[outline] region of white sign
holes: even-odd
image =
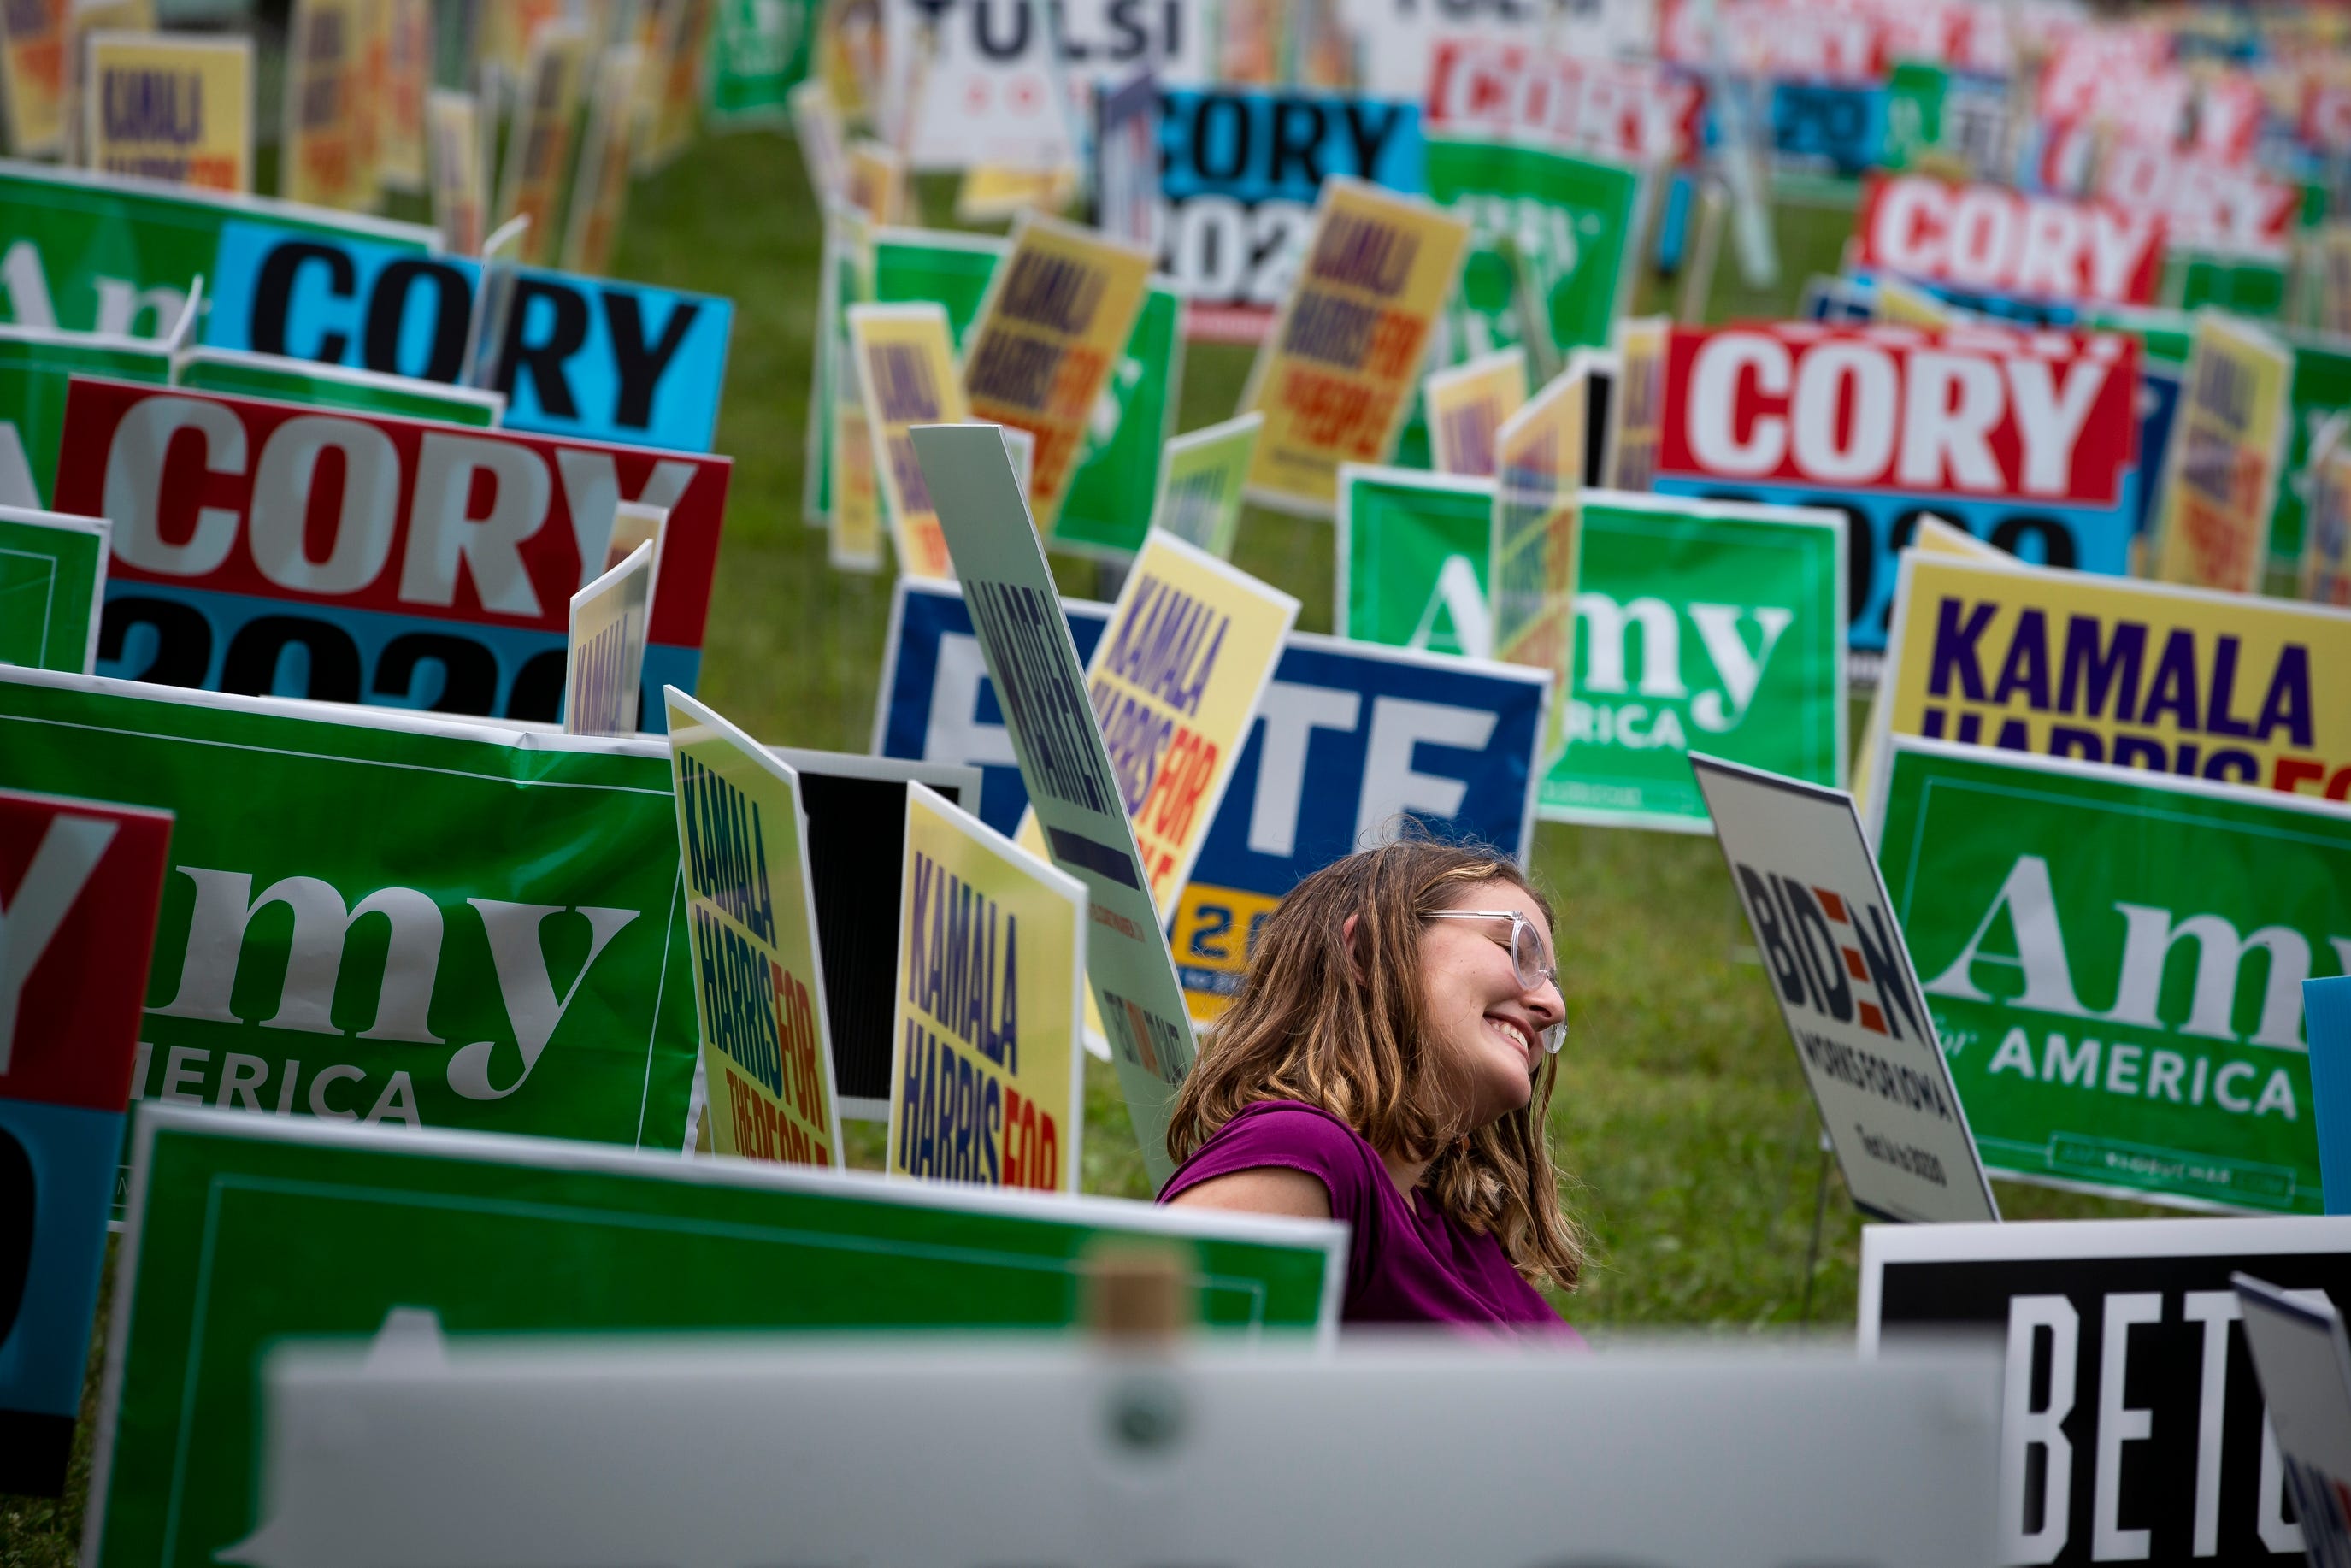
[[[1317,1353],[1290,1343],[1125,1358],[1072,1341],[847,1340],[820,1348],[738,1336],[721,1342],[440,1340],[428,1333],[367,1349],[287,1344],[266,1364],[267,1453],[257,1532],[218,1557],[259,1568],[737,1567],[773,1563],[939,1568],[967,1564],[1348,1564],[1352,1568],[1515,1568],[1625,1563],[1651,1568],[1980,1568],[1990,1563],[1999,1358],[1984,1346],[1864,1362],[1828,1347],[1622,1349],[1604,1357],[1431,1341]]]
[[[641,544],[623,560],[573,594],[569,601],[563,732],[576,735],[633,736],[639,729],[641,684],[648,632],[654,553],[652,543]]]
[[[2351,1348],[2339,1311],[2321,1293],[2284,1291],[2240,1273],[2231,1281],[2238,1294],[2246,1337],[2284,1459],[2300,1524],[2316,1568],[2335,1568],[2351,1562]]]
[[[1927,1221],[1997,1220],[1998,1212],[1899,926],[1849,795],[1695,753],[1689,758],[1793,1043],[1856,1207],[1889,1218]]]

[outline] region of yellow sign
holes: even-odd
[[[2154,576],[2165,581],[2250,593],[2259,591],[2267,557],[2270,523],[2283,461],[2290,413],[2287,400],[2293,356],[2252,324],[2207,310],[2197,319],[2181,401],[2166,462],[2161,504],[2154,524]]]
[[[2016,561],[2008,552],[1980,539],[1963,528],[1930,514],[1920,517],[1913,536],[1905,549],[1938,555],[1955,556],[1996,563]],[[1889,682],[1882,678],[1872,691],[1864,730],[1864,744],[1853,762],[1849,793],[1865,809],[1871,787],[1872,767],[1886,730]]]
[[[687,922],[706,1089],[705,1121],[716,1154],[833,1167],[842,1164],[827,1014],[797,773],[726,719],[672,686],[664,690],[687,897]]]
[[[365,160],[360,116],[366,9],[358,0],[297,0],[288,41],[284,131],[279,178],[280,193],[288,200],[350,210],[372,206],[375,198],[374,170]]]
[[[965,423],[968,418],[956,375],[951,335],[944,307],[932,303],[854,306],[849,309],[852,374],[858,378],[879,486],[903,573],[921,578],[953,579],[953,563],[908,433],[915,425]]]
[[[567,272],[596,276],[606,274],[624,214],[632,172],[632,145],[635,93],[643,56],[634,45],[608,49],[601,62],[568,215],[562,266]]]
[[[1659,317],[1620,322],[1615,346],[1621,368],[1611,400],[1609,441],[1604,466],[1610,489],[1646,493],[1655,473],[1662,417],[1667,340],[1672,325],[1670,318]]]
[[[531,223],[517,243],[515,259],[528,266],[551,261],[557,248],[553,227],[569,163],[573,122],[584,85],[590,44],[584,28],[568,23],[541,26],[534,37],[507,143],[506,162],[500,183],[498,209],[500,225],[520,214]]]
[[[1939,329],[1954,325],[1955,318],[1949,308],[1938,299],[1920,289],[1894,277],[1882,276],[1876,278],[1873,317],[1877,322]]]
[[[848,202],[877,225],[894,225],[906,221],[907,176],[904,159],[893,150],[872,139],[861,139],[851,143],[846,157],[846,195]]]
[[[1251,497],[1273,507],[1319,516],[1333,514],[1341,462],[1384,462],[1399,434],[1435,321],[1460,273],[1469,230],[1466,221],[1418,199],[1395,195],[1356,179],[1326,179],[1296,279],[1256,358],[1239,408],[1264,413],[1266,422],[1251,477]]]
[[[1078,186],[1078,171],[1067,165],[1049,171],[1034,171],[991,165],[975,165],[966,170],[956,195],[955,210],[957,222],[973,224],[1008,219],[1028,209],[1050,214],[1061,212],[1075,199]]]
[[[1425,397],[1435,469],[1440,472],[1479,477],[1492,477],[1497,470],[1498,434],[1505,423],[1526,402],[1528,392],[1524,348],[1511,347],[1426,377]]]
[[[90,79],[88,63],[88,44],[94,36],[108,32],[142,34],[154,32],[159,26],[153,0],[68,0],[62,20],[62,57],[59,110],[66,163],[86,167],[91,159],[87,136],[86,90]]]
[[[1228,560],[1235,543],[1248,476],[1262,424],[1262,416],[1252,413],[1170,438],[1165,444],[1159,484],[1150,525]]]
[[[427,184],[427,101],[434,72],[433,0],[377,0],[382,45],[381,91],[376,113],[376,147],[380,185],[402,191],[422,191]]]
[[[25,0],[0,5],[0,99],[5,99],[9,152],[17,157],[55,155],[62,150],[64,140],[66,33],[65,19],[69,0]]]
[[[524,74],[534,37],[542,26],[562,21],[568,10],[567,0],[499,0],[477,8],[476,53],[482,63],[515,79]]]
[[[2313,466],[2314,484],[2304,524],[2304,551],[2301,568],[2301,592],[2305,600],[2331,606],[2351,606],[2351,450],[2338,444]]]
[[[831,512],[827,518],[829,563],[837,569],[870,573],[881,570],[883,519],[871,428],[862,403],[853,397],[835,401],[835,465]]]
[[[253,188],[252,47],[250,38],[143,33],[93,32],[85,41],[84,145],[90,166],[101,172],[227,192],[250,193]]]
[[[699,118],[708,43],[716,17],[713,0],[665,0],[669,16],[659,55],[647,57],[658,94],[652,123],[641,143],[640,172],[648,172],[666,164],[691,141]]]
[[[1079,881],[1022,849],[917,782],[908,784],[886,1169],[893,1175],[1075,1193],[1083,1117],[1081,1030],[1087,898]]]
[[[651,541],[638,544],[626,557],[574,594],[569,601],[563,732],[568,734],[629,737],[639,732],[641,687],[656,554]]]
[[[1173,908],[1212,823],[1300,605],[1297,601],[1190,544],[1156,530],[1147,535],[1088,665],[1089,697],[1133,831],[1151,897],[1163,920]],[[1022,823],[1022,842],[1043,853],[1033,809]]]
[[[476,99],[472,94],[435,90],[429,99],[433,216],[447,251],[465,258],[478,256],[486,236],[486,175],[488,152]]]
[[[2148,769],[2226,784],[2351,799],[2351,612],[2271,599],[1913,551],[1904,553],[1885,675],[1893,694],[1876,766],[1884,770],[1887,733]]]
[[[973,420],[1029,431],[1035,442],[1027,497],[1038,529],[1050,536],[1077,464],[1091,414],[1123,353],[1143,303],[1153,263],[1148,252],[1036,213],[1023,213],[1015,222],[1011,252],[996,270],[967,340],[963,384]]]
[[[1499,427],[1489,570],[1494,655],[1504,662],[1551,671],[1552,677],[1537,763],[1540,775],[1564,751],[1573,664],[1578,526],[1589,426],[1591,359],[1579,350],[1567,371]]]

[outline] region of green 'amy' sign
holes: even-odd
[[[312,406],[435,421],[488,429],[501,423],[507,399],[495,392],[242,350],[200,348],[182,353],[174,367],[174,384],[193,390],[298,402]]]
[[[81,374],[161,384],[170,381],[171,359],[162,349],[125,340],[40,329],[0,327],[0,504],[39,508],[52,497],[70,377]]]
[[[1541,783],[1537,811],[1547,820],[1690,831],[1708,831],[1708,819],[1687,758],[1693,749],[1824,787],[1844,788],[1846,769],[1844,521],[1825,509],[1691,501],[1590,490],[1583,495],[1573,597],[1575,638],[1565,749]]]
[[[1491,654],[1491,617],[1486,598],[1495,494],[1493,481],[1412,469],[1347,464],[1340,467],[1334,559],[1335,634],[1391,646],[1484,657]]]
[[[1141,549],[1158,485],[1164,444],[1171,430],[1182,373],[1181,300],[1165,282],[1152,283],[1119,363],[1113,370],[1089,423],[1079,463],[1048,542],[1058,549],[1124,559]],[[1010,246],[994,236],[901,228],[874,230],[872,244],[873,297],[878,303],[937,302],[946,312],[951,338],[960,356],[996,268]]]
[[[1461,281],[1444,310],[1448,357],[1455,363],[1524,341],[1529,321],[1544,335],[1536,363],[1556,362],[1570,348],[1607,346],[1614,320],[1625,312],[1635,270],[1627,263],[1643,206],[1643,178],[1637,168],[1523,142],[1431,135],[1425,153],[1428,196],[1470,221],[1471,241]]]
[[[79,674],[89,673],[95,662],[110,529],[106,519],[71,517],[0,503],[0,663]]]
[[[528,734],[486,724],[0,668],[0,787],[166,808],[177,813],[131,1096],[264,1113],[563,1136],[673,1150],[681,1148],[697,1040],[668,755],[659,743]]]
[[[274,1342],[292,1336],[373,1334],[393,1307],[430,1310],[447,1333],[1063,1328],[1078,1320],[1087,1251],[1103,1239],[1148,1239],[1189,1249],[1196,1317],[1211,1326],[1331,1331],[1345,1266],[1345,1230],[1332,1224],[1164,1209],[1134,1202],[868,1180],[750,1162],[666,1158],[545,1140],[402,1133],[146,1107],[133,1130],[135,1189],[119,1266],[100,1439],[91,1490],[90,1568],[206,1568],[260,1523],[260,1358]]]
[[[2013,1176],[2188,1206],[2302,1214],[2324,1212],[2301,1002],[2304,977],[2342,973],[2351,956],[2351,808],[2313,798],[2214,785],[2160,774],[1896,737],[1880,802],[1877,853],[1986,1167]]]

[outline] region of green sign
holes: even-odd
[[[1164,281],[1151,284],[1123,353],[1096,407],[1068,494],[1049,541],[1059,549],[1124,558],[1140,549],[1156,492],[1163,445],[1170,432],[1181,381],[1181,299]],[[994,236],[907,229],[882,229],[873,237],[874,298],[880,303],[926,301],[942,305],[959,357],[997,267],[1010,246]]]
[[[0,326],[0,504],[39,508],[51,497],[63,427],[69,378],[76,373],[161,384],[170,381],[171,359],[163,350],[122,340],[103,340],[87,333]]]
[[[536,1134],[675,1150],[683,1145],[696,1037],[668,753],[660,743],[553,736],[423,716],[222,695],[147,684],[0,670],[0,786],[171,809],[177,815],[131,1097],[364,1122]]]
[[[1949,86],[1949,71],[1942,66],[1918,61],[1896,61],[1889,75],[1885,137],[1879,162],[1889,170],[1907,170],[1919,153],[1938,149],[1941,144],[1943,103]]]
[[[1472,236],[1462,278],[1444,311],[1450,361],[1456,363],[1524,341],[1529,321],[1548,337],[1548,343],[1533,345],[1537,365],[1557,362],[1570,348],[1607,346],[1614,321],[1627,305],[1635,270],[1629,260],[1642,204],[1643,183],[1638,169],[1533,144],[1430,135],[1425,165],[1429,196],[1468,219]]]
[[[1347,1255],[1339,1228],[1173,1211],[1107,1199],[1005,1195],[932,1183],[883,1183],[747,1162],[662,1158],[539,1140],[401,1134],[260,1117],[145,1111],[135,1129],[137,1191],[121,1252],[107,1385],[114,1398],[92,1485],[92,1568],[213,1568],[215,1554],[260,1523],[260,1370],[266,1349],[287,1336],[371,1335],[393,1308],[428,1309],[446,1333],[1063,1327],[1077,1319],[1086,1250],[1105,1238],[1174,1240],[1191,1248],[1197,1317],[1216,1326],[1318,1329],[1331,1324]]]
[[[831,517],[838,459],[835,451],[842,409],[862,410],[858,385],[848,371],[852,364],[847,313],[852,306],[872,301],[870,250],[862,219],[842,213],[827,215],[818,312],[819,342],[812,358],[803,517],[810,525],[821,525]]]
[[[810,0],[717,0],[708,47],[707,110],[710,120],[721,128],[789,123],[788,98],[791,89],[808,76],[817,6]]]
[[[1546,820],[1706,832],[1709,821],[1687,758],[1692,749],[1818,785],[1844,788],[1846,765],[1844,528],[1841,515],[1823,509],[1688,501],[1587,491],[1581,515],[1574,599],[1575,639],[1566,748],[1542,782],[1537,810]]]
[[[181,357],[175,384],[192,390],[264,398],[364,413],[437,421],[478,428],[494,428],[501,423],[505,403],[503,393],[234,350],[196,349]]]
[[[178,194],[160,185],[126,183],[47,166],[0,162],[0,323],[154,337],[168,333],[185,306],[187,279],[215,275],[223,231],[241,218],[259,219],[274,230],[361,237],[398,249],[424,253],[436,242],[433,230],[254,198],[206,193]]]
[[[1490,615],[1486,597],[1495,495],[1492,481],[1408,469],[1345,465],[1340,470],[1336,538],[1334,630],[1339,636],[1393,646],[1487,657],[1491,650]]]
[[[2304,543],[2304,518],[2316,476],[2312,467],[2312,455],[2351,437],[2351,341],[2312,334],[2279,334],[2293,355],[2285,458],[2271,522],[2268,590],[2286,597],[2299,597],[2298,580]]]
[[[2304,977],[2341,973],[2351,952],[2351,807],[2282,793],[2215,786],[2159,774],[1897,737],[1884,783],[1877,852],[1985,1166],[2011,1176],[2189,1206],[2302,1214],[2324,1212],[2301,1002]]]
[[[68,517],[0,505],[0,663],[79,674],[89,673],[94,663],[108,547],[106,520]]]
[[[2208,306],[2252,319],[2276,321],[2285,314],[2289,287],[2289,266],[2286,260],[2199,252],[2178,252],[2168,259],[2162,298],[2176,300],[2183,311]]]

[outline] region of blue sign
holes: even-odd
[[[1779,81],[1771,85],[1770,109],[1772,152],[1780,158],[1824,164],[1841,177],[1856,177],[1883,161],[1890,93],[1886,87]]]
[[[496,267],[476,382],[508,395],[506,426],[519,431],[695,452],[711,450],[731,330],[732,304],[727,299],[536,269]],[[259,351],[448,383],[460,380],[484,270],[469,258],[427,256],[365,238],[303,233],[260,221],[236,220],[223,225],[202,340],[207,346]]]
[[[1237,987],[1249,930],[1301,878],[1379,836],[1405,813],[1447,836],[1487,841],[1507,855],[1523,857],[1531,845],[1535,782],[1531,764],[1547,683],[1536,671],[1292,632],[1172,923],[1178,969],[1196,996],[1228,996]],[[959,591],[900,580],[872,748],[880,756],[979,764],[984,780],[980,816],[1002,832],[1013,832],[1027,803],[1008,737]],[[1108,620],[1108,606],[1064,601],[1080,659],[1088,659]]]

